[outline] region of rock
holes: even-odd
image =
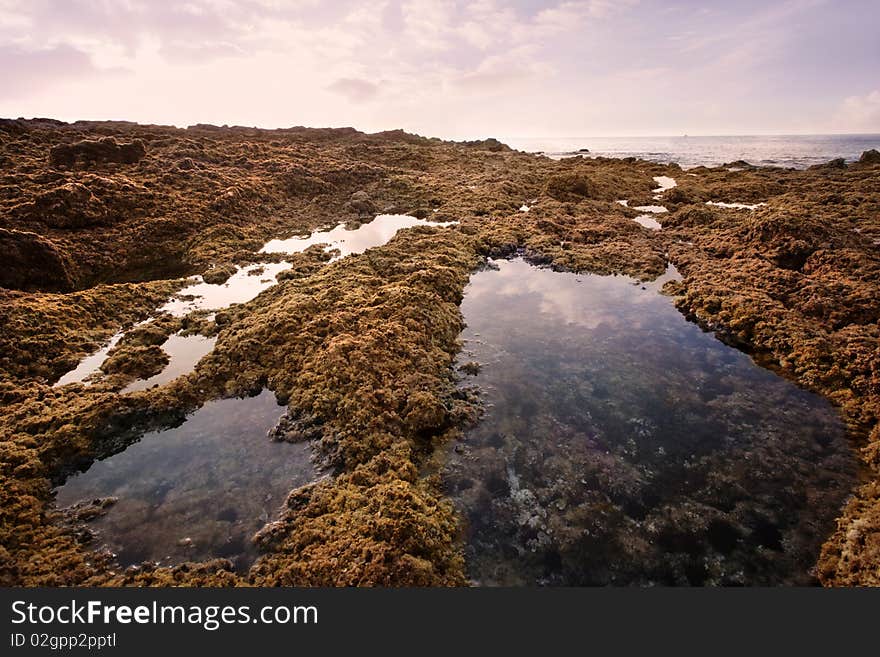
[[[663,197],[663,202],[668,205],[686,204],[690,204],[694,202],[693,196],[680,187],[676,187],[666,191]]]
[[[160,373],[169,364],[169,356],[159,345],[125,345],[115,348],[100,367],[101,371],[107,374],[120,374],[145,379]]]
[[[846,164],[846,160],[843,158],[836,158],[821,164],[810,166],[808,170],[838,169],[845,169],[847,165]]]
[[[458,369],[468,375],[474,376],[478,375],[481,370],[481,366],[478,362],[474,361],[468,361],[460,366]]]
[[[871,149],[863,152],[860,156],[859,163],[864,164],[880,164],[880,152],[876,149]]]
[[[404,414],[404,420],[407,426],[414,432],[435,431],[446,422],[446,410],[441,401],[432,393],[425,391],[416,391],[410,395]]]
[[[296,443],[320,439],[323,435],[323,428],[322,423],[318,417],[305,414],[293,415],[288,411],[268,433],[268,437],[273,441],[280,442]]]
[[[590,153],[590,150],[587,148],[582,148],[575,151],[578,153]]]
[[[465,141],[460,143],[465,147],[480,150],[485,150],[493,152],[510,151],[510,147],[494,138],[486,138],[488,139],[481,140]]]
[[[84,140],[71,144],[61,144],[51,147],[49,154],[49,161],[54,166],[74,167],[78,162],[86,166],[104,163],[134,164],[140,161],[146,154],[146,150],[142,141],[137,139],[127,143],[119,143],[112,137],[106,137],[96,140]]]
[[[79,502],[64,510],[65,516],[72,521],[77,522],[86,522],[92,520],[105,514],[109,508],[113,506],[118,500],[118,497],[112,497],[98,498],[87,501]]]
[[[354,212],[363,217],[375,215],[375,206],[366,191],[360,190],[352,194],[345,208],[350,212]]]
[[[549,177],[544,190],[547,195],[561,202],[570,201],[576,201],[581,199],[590,197],[592,195],[594,186],[592,182],[585,174],[573,171],[555,174]]]
[[[233,264],[226,264],[224,265],[214,265],[202,275],[204,282],[210,284],[224,284],[230,277],[236,273],[237,269]]]
[[[17,216],[34,221],[40,221],[53,228],[74,229],[106,224],[110,217],[107,206],[84,185],[76,182],[69,182],[38,195],[31,203],[18,206],[13,210]]]
[[[718,215],[715,211],[704,205],[698,205],[697,204],[684,206],[676,212],[672,213],[664,218],[664,223],[673,226],[693,227],[710,225],[718,219]]]
[[[69,291],[74,288],[74,279],[71,272],[72,264],[66,254],[62,251],[50,240],[34,233],[0,228],[0,254],[4,263],[0,269],[0,287],[24,290]]]

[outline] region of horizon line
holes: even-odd
[[[34,121],[44,120],[59,121],[69,125],[77,123],[128,123],[140,126],[156,126],[171,127],[183,130],[200,125],[209,125],[220,128],[244,128],[269,131],[276,130],[283,130],[300,127],[310,129],[353,129],[366,134],[375,134],[400,130],[407,133],[428,138],[437,138],[449,141],[466,141],[495,138],[501,141],[512,139],[527,139],[531,140],[546,139],[631,139],[670,138],[747,137],[880,137],[880,132],[852,132],[840,131],[818,132],[714,132],[677,133],[605,134],[539,135],[488,135],[481,137],[454,136],[440,137],[415,131],[401,127],[369,131],[350,125],[311,125],[295,124],[271,127],[233,123],[220,124],[201,121],[184,125],[173,123],[149,123],[128,119],[95,119],[83,118],[71,120],[61,119],[49,116],[35,116],[29,117],[0,117],[0,119]]]

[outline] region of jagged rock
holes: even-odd
[[[511,149],[505,144],[494,138],[488,138],[483,140],[477,140],[461,142],[463,146],[479,150],[487,150],[493,152],[510,151]]]
[[[105,224],[109,214],[106,205],[92,193],[88,187],[80,183],[70,182],[38,195],[30,204],[19,207],[18,215],[34,220],[40,221],[53,228],[80,228]]]
[[[86,166],[104,163],[110,163],[133,164],[139,162],[146,154],[146,150],[142,141],[138,139],[127,143],[118,143],[114,137],[107,137],[97,140],[84,140],[70,144],[61,144],[51,147],[49,154],[49,161],[54,166],[73,167],[79,162]]]

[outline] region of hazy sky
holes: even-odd
[[[642,0],[541,1],[368,0],[359,2],[320,0],[0,0],[0,117],[46,116],[64,119],[120,119],[181,125],[199,122],[264,126],[352,126],[369,131],[397,128],[440,137],[628,135],[839,132],[880,132],[880,0],[733,0],[713,2]]]

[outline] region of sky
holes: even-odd
[[[642,0],[401,0],[326,1],[321,0],[0,0],[0,117],[50,117],[64,120],[113,119],[184,126],[199,122],[267,127],[308,126],[351,126],[370,132],[395,128],[443,138],[840,133],[880,133],[880,0],[732,0],[713,2]]]

